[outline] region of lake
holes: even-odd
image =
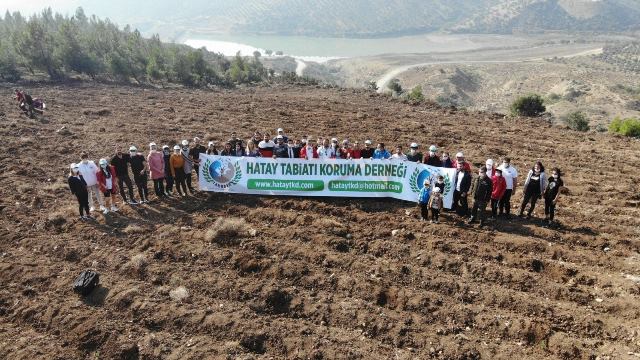
[[[531,41],[523,37],[504,35],[461,35],[439,34],[427,34],[389,38],[362,39],[344,38],[319,38],[296,36],[255,35],[209,35],[200,37],[194,36],[183,43],[196,48],[205,47],[210,51],[219,52],[227,56],[235,55],[239,51],[245,56],[250,55],[257,50],[263,53],[267,48],[274,51],[281,51],[286,55],[307,61],[323,62],[332,59],[373,56],[387,54],[428,53],[466,51],[494,47],[502,47],[521,46],[527,44]]]

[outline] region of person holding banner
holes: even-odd
[[[365,140],[365,148],[361,150],[361,158],[366,159],[370,159],[372,158],[374,153],[374,149],[371,147],[372,143],[372,141],[370,140]]]
[[[422,162],[423,158],[423,154],[422,153],[418,151],[419,145],[415,142],[410,144],[410,150],[408,154],[406,156],[408,161],[415,162]]]
[[[453,203],[452,210],[455,210],[458,215],[462,217],[467,216],[468,212],[468,203],[467,198],[469,190],[470,189],[472,180],[469,172],[465,171],[463,163],[458,163],[457,168],[455,174],[453,178],[455,181],[455,189],[453,195]]]
[[[317,149],[314,145],[314,140],[309,137],[306,144],[301,150],[300,154],[300,158],[308,160],[314,159],[318,159],[319,157],[317,150]]]
[[[453,167],[456,168],[459,163],[463,165],[463,169],[467,172],[471,173],[471,167],[469,163],[468,162],[467,163],[464,155],[462,152],[458,152],[456,155],[456,160],[453,161]]]
[[[233,156],[232,142],[226,142],[224,146],[224,149],[220,152],[220,156]]]
[[[289,145],[285,144],[283,135],[279,135],[276,137],[277,143],[274,148],[273,153],[273,157],[274,159],[279,158],[289,158]]]
[[[334,159],[336,158],[336,154],[333,147],[330,144],[328,139],[324,139],[322,145],[317,150],[318,158],[324,160],[330,159]]]
[[[246,156],[249,157],[259,157],[261,156],[259,151],[256,148],[257,144],[256,146],[255,142],[250,140],[250,141],[247,142],[246,152]]]
[[[215,146],[215,142],[213,141],[209,141],[208,146],[205,153],[208,155],[218,155],[218,151]]]
[[[269,134],[265,133],[263,137],[263,141],[261,141],[258,145],[258,147],[261,157],[267,158],[271,158],[273,155],[273,150],[275,146],[275,143],[269,138]]]
[[[423,163],[430,166],[438,167],[442,167],[442,162],[438,156],[437,153],[437,148],[435,145],[431,145],[429,149],[429,153],[424,157]]]
[[[392,156],[391,155],[385,148],[385,144],[383,143],[379,143],[376,149],[373,154],[373,159],[388,159]]]
[[[351,149],[351,159],[360,159],[362,158],[361,154],[361,150],[360,143],[357,141],[355,141],[353,146]]]
[[[408,160],[407,159],[407,156],[403,153],[402,148],[402,146],[398,145],[395,150],[394,154],[392,156],[393,159],[398,159],[404,161]]]
[[[453,161],[451,160],[450,155],[448,152],[444,152],[442,156],[441,163],[442,161],[442,167],[447,168],[455,168],[454,164],[453,166]]]

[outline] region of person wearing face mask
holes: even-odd
[[[534,209],[537,201],[541,196],[546,188],[547,184],[547,180],[544,167],[540,161],[537,161],[528,174],[524,184],[524,194],[522,204],[521,204],[519,216],[522,217],[528,203],[530,207],[527,213],[527,218],[531,218]]]
[[[556,204],[560,193],[561,188],[565,185],[561,177],[561,172],[559,168],[554,168],[552,172],[552,176],[549,177],[548,184],[544,192],[545,208],[545,219],[548,223],[548,225],[552,225],[554,220]]]
[[[468,212],[468,203],[467,199],[469,190],[471,186],[472,180],[471,174],[463,169],[465,168],[462,163],[459,163],[453,178],[455,182],[454,194],[453,195],[453,203],[452,210],[455,210],[458,215],[462,217],[467,216]]]
[[[272,139],[274,143],[277,143],[277,137],[280,136],[282,137],[284,143],[287,144],[288,144],[289,140],[288,136],[286,136],[283,129],[282,128],[278,128],[276,133],[276,137]]]
[[[194,137],[193,142],[193,146],[189,151],[189,155],[193,163],[193,169],[196,175],[197,180],[199,177],[199,170],[200,160],[199,158],[201,153],[206,153],[206,149],[207,150],[204,146],[200,144],[200,140],[198,137]]]
[[[406,156],[407,156],[407,160],[411,162],[422,162],[423,158],[423,154],[422,153],[418,151],[419,145],[415,142],[410,144],[410,149]]]
[[[103,211],[105,210],[104,201],[102,197],[98,188],[96,173],[97,173],[99,169],[94,162],[89,160],[86,152],[81,153],[81,161],[79,165],[79,172],[83,177],[87,185],[87,189],[89,194],[89,203],[91,213],[95,210],[94,206],[93,197],[95,197],[100,206],[100,210]]]
[[[362,158],[361,149],[362,151],[359,141],[355,141],[351,150],[351,158],[354,159],[360,159]]]
[[[116,147],[116,153],[111,159],[110,163],[115,169],[116,173],[116,177],[118,180],[118,186],[123,203],[127,203],[127,202],[131,205],[136,205],[137,203],[134,198],[133,187],[132,181],[129,175],[129,169],[128,171],[130,157],[128,154],[124,154],[119,147]],[[127,186],[129,197],[129,202],[127,199],[125,192],[125,185]]]
[[[263,141],[260,142],[258,146],[259,151],[261,155],[261,157],[268,158],[274,157],[273,156],[273,151],[275,147],[275,143],[269,138],[269,134],[265,133],[263,137]]]
[[[169,145],[163,145],[163,150],[164,172],[166,182],[165,191],[165,196],[170,196],[173,190],[174,181],[174,177],[172,176],[170,162],[171,153]]]
[[[340,158],[343,159],[352,159],[353,157],[352,150],[348,140],[344,139],[342,143],[342,147],[339,150]]]
[[[435,184],[434,187],[436,187],[440,189],[440,194],[444,195],[445,189],[444,175],[439,175]]]
[[[149,144],[150,151],[147,157],[147,164],[148,162],[151,177],[154,184],[154,191],[157,197],[160,198],[165,196],[164,181],[164,172],[165,166],[163,153],[157,151],[157,145],[153,142]]]
[[[370,140],[365,140],[365,148],[361,150],[361,158],[366,159],[370,159],[372,158],[374,153],[374,149],[372,147],[372,141]]]
[[[465,157],[463,153],[459,151],[456,155],[456,159],[453,162],[453,168],[457,168],[458,163],[462,164],[464,170],[470,173],[471,173],[471,167],[469,163],[467,162]]]
[[[442,155],[442,160],[441,158],[442,166],[442,167],[447,168],[455,168],[455,167],[452,160],[451,161],[450,155],[448,152],[444,152]]]
[[[88,199],[89,195],[86,183],[83,177],[79,172],[79,164],[70,164],[70,173],[68,178],[68,182],[69,188],[72,194],[76,196],[78,202],[80,218],[83,220],[91,219],[89,208],[89,201]]]
[[[478,217],[480,221],[480,227],[484,226],[486,216],[485,211],[487,204],[491,198],[493,187],[491,179],[489,178],[485,167],[479,167],[478,176],[475,181],[471,191],[474,199],[474,203],[469,224],[473,224]]]
[[[183,169],[185,174],[185,179],[187,187],[192,195],[195,191],[192,185],[192,174],[194,166],[194,163],[190,155],[190,151],[189,144],[188,140],[182,140],[182,147],[181,152],[184,159],[184,165]]]
[[[107,159],[99,159],[100,168],[96,174],[98,185],[105,198],[105,208],[103,211],[104,215],[109,213],[109,207],[110,205],[110,210],[114,212],[118,211],[116,206],[115,199],[117,192],[116,172],[114,167],[108,164]]]
[[[129,150],[129,162],[134,179],[138,192],[140,199],[140,203],[144,203],[148,202],[148,164],[146,159],[143,154],[138,152],[136,146],[131,146]]]
[[[499,169],[495,169],[495,173],[492,177],[493,190],[491,196],[491,205],[492,215],[491,219],[494,220],[496,219],[498,212],[498,206],[500,201],[504,195],[506,190],[506,181],[502,174],[502,170]]]
[[[487,161],[486,159],[485,168],[486,166],[487,176],[489,176],[491,178],[495,175],[495,171],[494,162],[492,159],[488,159]]]
[[[206,150],[206,154],[209,155],[217,155],[219,154],[217,148],[216,150],[215,142],[213,141],[209,141],[208,146]]]
[[[170,157],[169,161],[171,174],[174,179],[176,189],[179,195],[183,197],[187,196],[186,174],[184,170],[185,160],[179,145],[174,145],[174,153]]]
[[[424,157],[423,162],[425,164],[431,166],[438,167],[442,167],[442,163],[440,159],[437,154],[437,148],[435,145],[431,145],[429,149],[429,153]]]
[[[515,192],[517,187],[517,183],[518,175],[517,169],[512,165],[509,157],[504,157],[502,165],[498,169],[502,170],[502,175],[506,182],[506,190],[499,203],[499,214],[501,217],[504,213],[508,220],[510,218],[511,202],[511,198]]]
[[[341,158],[340,147],[337,138],[333,138],[331,139],[331,143],[330,145],[332,150],[334,154],[333,158]]]
[[[385,144],[383,143],[379,143],[376,149],[373,154],[373,159],[388,159],[392,156],[391,155],[385,148]]]
[[[316,148],[314,145],[314,140],[308,137],[306,146],[305,146],[301,149],[300,156],[303,159],[310,160],[319,158],[319,156]]]
[[[402,148],[401,146],[397,146],[392,157],[394,159],[405,161],[407,160],[407,156],[403,153]]]
[[[333,148],[328,139],[324,139],[322,144],[317,150],[318,158],[324,160],[337,158]]]

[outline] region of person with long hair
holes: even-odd
[[[117,192],[117,184],[116,171],[114,166],[110,165],[106,159],[99,159],[99,165],[100,167],[96,174],[96,176],[99,188],[104,197],[105,203],[105,208],[102,213],[106,214],[109,213],[109,209],[114,212],[118,211],[115,200]]]
[[[524,185],[524,194],[519,215],[521,218],[524,214],[527,204],[531,204],[526,217],[530,219],[537,201],[541,196],[546,188],[547,184],[547,180],[543,164],[539,161],[537,161],[529,172]]]
[[[75,195],[79,205],[79,212],[81,220],[91,219],[89,208],[89,194],[87,189],[87,185],[83,177],[79,172],[79,165],[74,163],[70,165],[70,171],[68,179],[68,183],[71,193]]]
[[[552,176],[549,177],[547,186],[544,192],[545,208],[545,219],[548,223],[549,226],[553,223],[555,215],[555,210],[556,206],[560,193],[561,188],[565,185],[561,177],[562,176],[560,168],[554,168],[552,171]]]

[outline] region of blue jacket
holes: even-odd
[[[428,204],[430,197],[431,192],[431,188],[429,187],[423,187],[420,191],[418,198],[419,205],[420,204]]]
[[[391,155],[385,148],[383,151],[381,151],[377,149],[374,151],[373,158],[374,159],[388,159],[392,156]]]

